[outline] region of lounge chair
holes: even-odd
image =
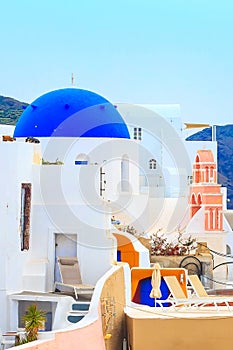
[[[163,276],[163,278],[167,285],[169,290],[170,294],[168,298],[163,300],[161,299],[156,299],[154,303],[159,304],[164,310],[164,306],[165,305],[166,306],[170,303],[170,306],[176,310],[177,310],[181,307],[185,306],[186,307],[191,307],[196,302],[190,302],[188,298],[185,294],[178,281],[176,277],[177,276]],[[168,307],[165,308],[167,310],[170,308]],[[200,299],[199,302],[200,304]]]
[[[203,285],[198,276],[199,275],[189,275],[188,278],[188,280],[191,286],[193,291],[197,297],[210,297],[210,296],[206,291]]]
[[[218,301],[218,303],[223,303],[228,304],[231,302],[233,305],[233,296],[225,295],[227,296],[219,295],[209,295],[206,291],[202,283],[197,275],[190,275],[189,274],[188,279],[195,295],[200,298],[214,299]]]
[[[94,289],[94,285],[83,284],[82,281],[79,266],[78,259],[75,257],[58,257],[57,260],[59,268],[61,278],[61,282],[56,281],[55,284],[55,290],[59,289],[59,287],[63,287],[70,288],[74,290],[76,300],[77,300],[79,295],[89,295],[93,294]]]
[[[169,303],[176,310],[180,310],[178,309],[182,307],[191,308],[198,308],[206,306],[214,305],[217,310],[219,310],[219,306],[224,303],[227,307],[230,312],[229,297],[221,297],[223,298],[208,295],[204,297],[192,297],[190,298],[186,296],[177,279],[175,276],[163,276],[164,279],[168,287],[170,292],[170,297],[165,300],[156,299],[156,303],[163,307],[165,304]],[[232,300],[233,302],[233,297]]]

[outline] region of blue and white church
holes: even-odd
[[[24,297],[16,292],[31,291],[38,294],[54,290],[54,282],[60,279],[57,263],[57,256],[78,256],[83,283],[95,285],[100,278],[109,270],[117,259],[117,240],[113,234],[117,229],[110,223],[113,214],[122,224],[135,227],[138,233],[151,233],[162,228],[166,232],[171,232],[188,223],[189,184],[187,180],[192,174],[191,162],[187,150],[181,137],[170,122],[154,110],[143,105],[113,104],[103,97],[93,92],[76,88],[65,88],[46,93],[31,103],[21,115],[10,138],[3,135],[12,131],[1,127],[0,158],[3,169],[0,174],[0,213],[2,252],[0,256],[0,298],[3,317],[0,321],[0,328],[6,329],[6,325],[12,329],[18,327],[16,318],[18,303]],[[149,251],[129,233],[123,233],[130,240],[139,253],[139,264],[143,267],[150,266]],[[55,312],[53,325],[54,329],[68,326],[65,320],[61,321]],[[195,150],[202,146],[196,142],[191,153]],[[57,298],[56,303],[63,303],[62,299]],[[216,149],[216,144],[207,146]],[[166,173],[164,163],[170,171]],[[8,294],[14,295],[9,299]]]

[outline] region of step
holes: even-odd
[[[88,311],[90,306],[90,302],[80,302],[82,301],[74,303],[72,305],[72,310],[77,311],[75,310],[80,311]]]
[[[68,321],[72,323],[76,323],[80,321],[84,318],[85,315],[69,315],[67,318]]]
[[[72,310],[68,312],[68,315],[84,315],[88,314],[89,310]]]
[[[85,317],[86,314],[88,314],[90,305],[90,301],[77,301],[74,303],[72,303],[72,310],[68,312],[67,320],[72,323],[76,323],[78,322]]]

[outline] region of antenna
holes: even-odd
[[[74,86],[74,74],[72,72],[71,77],[71,85]]]
[[[217,129],[216,131],[216,125],[212,125],[212,141],[217,141],[216,137],[216,133]]]

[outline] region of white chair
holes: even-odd
[[[17,332],[8,332],[5,334],[2,333],[1,328],[0,330],[0,336],[1,350],[3,350],[10,347],[14,347],[15,345],[15,337],[17,334]]]

